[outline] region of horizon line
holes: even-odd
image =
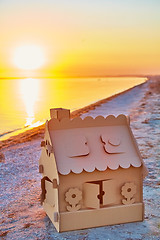
[[[116,75],[112,74],[107,74],[109,75],[90,75],[84,76],[86,75],[78,76],[80,75],[75,76],[77,75],[65,76],[42,76],[44,77],[40,76],[24,76],[18,77],[20,76],[16,77],[0,77],[0,79],[19,79],[24,78],[22,79],[27,78],[103,78],[107,77],[105,78],[112,77],[147,77],[160,76],[160,74],[114,74]]]

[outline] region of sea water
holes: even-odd
[[[121,92],[134,86],[143,83],[148,79],[141,77],[95,77],[93,78],[48,78],[44,79],[40,78],[8,79],[0,79],[0,140],[6,139],[10,136],[14,135],[20,131],[24,131],[28,126],[37,126],[45,122],[49,117],[49,109],[54,108],[61,107],[69,109],[72,111],[80,108],[95,102],[101,99],[109,97],[113,95]]]

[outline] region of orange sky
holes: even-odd
[[[160,15],[159,13],[160,5],[160,0],[143,0],[139,1],[115,0],[83,0],[79,1],[75,0],[61,0],[57,1],[53,0],[27,0],[0,0],[0,27],[1,31],[0,44],[0,77],[12,77],[35,76],[39,77],[52,76],[82,76],[105,75],[130,74],[160,74]],[[38,69],[29,71],[18,68],[14,63],[13,54],[16,48],[28,44],[36,45],[43,49],[45,61],[43,65]]]

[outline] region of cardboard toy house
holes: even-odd
[[[144,216],[143,191],[143,179],[147,174],[147,170],[142,159],[135,140],[129,125],[129,119],[123,115],[119,115],[117,118],[111,115],[106,118],[99,116],[94,119],[91,117],[87,117],[83,120],[79,117],[70,120],[70,111],[66,109],[51,109],[51,120],[46,122],[45,137],[41,144],[42,151],[39,163],[39,170],[42,175],[41,185],[42,189],[41,200],[44,209],[56,228],[60,232],[109,225],[139,221],[142,221]]]

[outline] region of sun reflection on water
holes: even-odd
[[[31,125],[35,119],[35,115],[34,110],[35,104],[38,99],[39,91],[39,83],[38,79],[26,78],[28,79],[21,79],[20,82],[20,92],[22,99],[23,99],[26,110],[27,115],[26,120],[25,126]]]

